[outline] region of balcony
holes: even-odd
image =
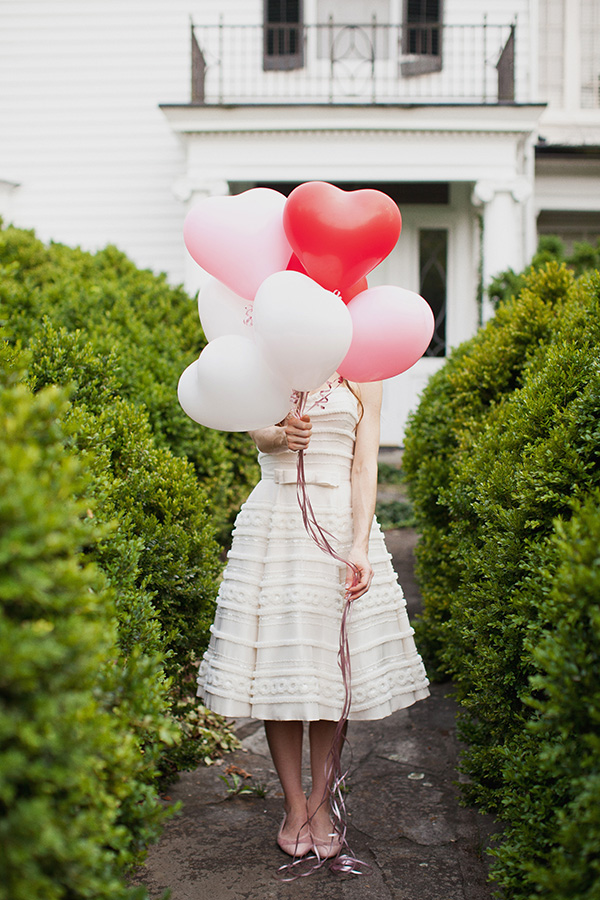
[[[202,105],[299,104],[408,104],[492,104],[528,102],[520,97],[515,75],[516,25],[434,25],[402,26],[373,22],[365,24],[338,24],[330,21],[320,25],[281,24],[269,25],[192,25],[192,103]]]

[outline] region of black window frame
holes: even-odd
[[[445,358],[447,354],[447,328],[448,267],[450,232],[447,227],[419,227],[418,232],[419,256],[419,292],[429,302],[435,317],[435,329],[429,346],[424,355],[428,357]]]
[[[304,5],[303,0],[263,0],[263,70],[268,71],[287,71],[304,68]],[[292,19],[294,5],[298,6],[296,17]],[[279,6],[279,13],[274,9]]]
[[[416,76],[441,71],[442,65],[443,28],[444,0],[403,0],[402,57],[410,56],[414,58],[401,62],[401,75],[405,77]],[[438,3],[437,17],[432,19],[428,11],[428,4]],[[420,8],[417,14],[414,8],[417,4]]]

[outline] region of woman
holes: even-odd
[[[293,857],[316,851],[321,859],[338,855],[343,842],[332,828],[328,804],[322,802],[328,790],[326,764],[346,697],[337,658],[341,617],[347,598],[352,604],[349,638],[352,671],[350,719],[379,719],[428,695],[427,677],[413,640],[403,599],[375,515],[381,383],[351,385],[339,379],[308,395],[305,416],[288,415],[282,423],[251,433],[259,451],[262,479],[239,512],[219,598],[210,644],[200,668],[198,693],[211,709],[226,716],[263,718],[269,747],[284,792],[284,819],[277,838],[280,848]],[[327,533],[337,553],[355,568],[345,565],[321,550],[306,531],[297,496],[297,451],[304,451],[305,481],[317,522]],[[312,788],[307,798],[301,780],[303,722],[309,723]]]

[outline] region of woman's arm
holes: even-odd
[[[273,453],[285,450],[299,451],[308,447],[312,431],[312,425],[309,417],[305,415],[300,418],[291,413],[280,424],[249,432],[259,450],[265,453]]]
[[[347,559],[359,568],[359,578],[357,584],[352,585],[354,574],[348,566],[346,583],[350,598],[354,600],[366,593],[370,586],[373,574],[368,558],[369,537],[375,510],[377,487],[377,464],[379,449],[382,388],[381,381],[359,385],[359,393],[364,409],[363,415],[357,427],[351,478],[353,526],[353,544]]]

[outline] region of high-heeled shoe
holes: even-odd
[[[320,860],[329,859],[337,856],[344,846],[344,842],[337,832],[332,831],[325,840],[312,837],[312,846],[315,853]]]
[[[300,858],[308,854],[313,848],[313,842],[309,832],[305,837],[300,837],[300,833],[294,838],[289,839],[282,836],[288,815],[284,815],[277,838],[277,843],[280,849],[291,857]]]

